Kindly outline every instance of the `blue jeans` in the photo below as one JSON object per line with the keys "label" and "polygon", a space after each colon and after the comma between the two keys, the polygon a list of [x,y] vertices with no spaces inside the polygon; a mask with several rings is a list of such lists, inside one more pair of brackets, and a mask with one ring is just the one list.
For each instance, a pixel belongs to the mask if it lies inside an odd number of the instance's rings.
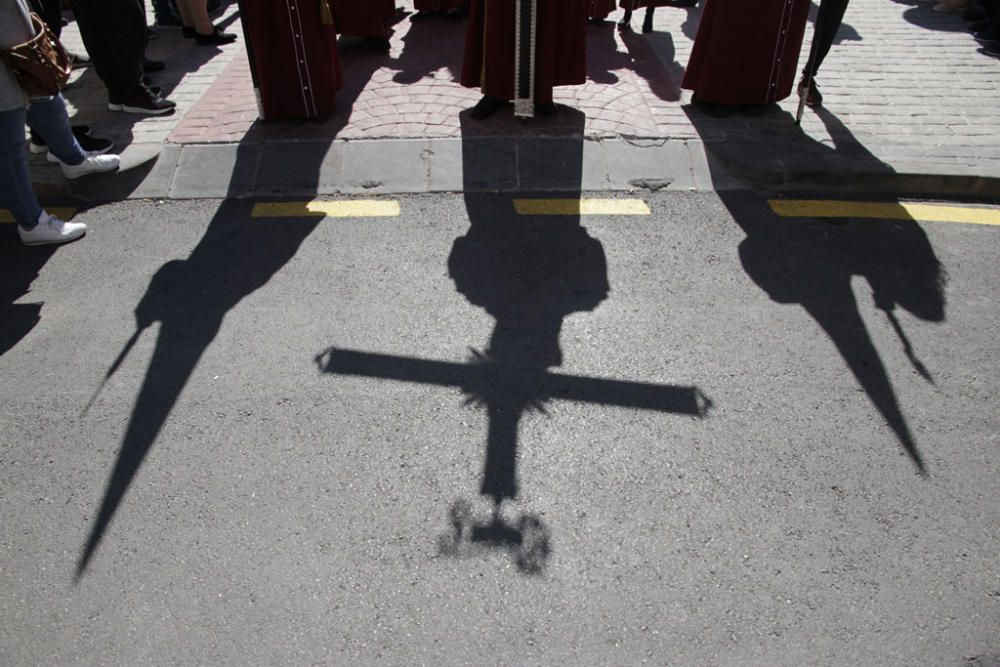
{"label": "blue jeans", "polygon": [[32,188],[25,150],[25,137],[24,128],[26,123],[45,140],[50,152],[66,164],[77,165],[85,159],[85,154],[77,142],[72,132],[62,95],[52,97],[31,99],[29,109],[19,108],[0,112],[0,204],[9,209],[17,223],[25,229],[34,228],[41,214],[42,209]]}

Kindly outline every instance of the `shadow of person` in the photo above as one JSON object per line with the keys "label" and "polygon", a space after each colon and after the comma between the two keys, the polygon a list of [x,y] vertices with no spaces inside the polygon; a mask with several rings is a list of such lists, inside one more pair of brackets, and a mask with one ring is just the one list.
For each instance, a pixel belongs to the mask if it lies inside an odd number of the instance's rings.
{"label": "shadow of person", "polygon": [[[320,178],[335,132],[327,134],[327,139],[291,144],[264,145],[260,142],[271,132],[283,133],[295,123],[256,121],[237,148],[228,197],[220,205],[201,240],[186,259],[167,262],[156,272],[135,310],[136,330],[104,377],[111,378],[144,331],[159,323],[155,347],[99,508],[77,564],[76,579],[81,577],[92,559],[126,493],[201,358],[218,333],[228,312],[246,297],[265,286],[295,254],[322,219],[314,217],[283,219],[280,225],[269,224],[264,220],[250,226],[245,222],[252,213],[253,202],[236,198],[246,195],[246,175],[265,169],[287,171],[285,192],[308,197],[319,193]],[[355,75],[355,85],[337,95],[338,113],[328,121],[336,131],[346,124],[352,104],[364,86]],[[386,54],[360,55],[369,75],[387,58]],[[294,160],[294,169],[288,169],[289,160]]]}
{"label": "shadow of person", "polygon": [[[885,313],[915,370],[931,383],[932,375],[918,357],[895,314],[896,306],[923,320],[941,323],[945,318],[945,273],[924,231],[913,219],[878,220],[842,217],[832,222],[800,217],[777,217],[774,207],[758,194],[747,190],[721,189],[718,194],[746,235],[739,247],[739,256],[746,273],[775,303],[800,305],[824,331],[920,473],[926,474],[925,463],[905,418],[886,369],[862,317],[852,285],[855,276],[867,281],[876,307]],[[793,124],[789,115],[786,131],[774,130],[768,143],[779,160],[812,162],[841,153],[862,173],[865,166],[876,176],[892,173],[892,169],[867,152],[838,120],[825,109],[816,109],[836,144],[833,148],[813,140]],[[708,133],[713,120],[689,108],[689,115],[700,133]],[[729,157],[711,161],[714,179],[724,179]],[[729,142],[710,142],[711,150]],[[727,145],[722,152],[739,148]]]}
{"label": "shadow of person", "polygon": [[393,75],[393,81],[400,84],[412,84],[432,76],[442,69],[447,69],[453,80],[457,80],[461,71],[461,62],[465,41],[465,24],[461,21],[416,20],[407,22],[406,32],[401,38],[403,45],[402,53],[392,62],[393,69],[399,70]]}
{"label": "shadow of person", "polygon": [[76,577],[82,576],[126,493],[202,356],[215,339],[227,314],[246,297],[264,286],[293,256],[319,222],[315,220],[293,220],[277,226],[264,223],[247,225],[251,203],[243,201],[226,201],[217,211],[204,236],[186,259],[167,262],[155,274],[135,310],[136,332],[107,374],[112,375],[137,338],[155,324],[159,324],[155,346],[100,505],[78,563]]}
{"label": "shadow of person", "polygon": [[50,246],[24,248],[19,242],[16,224],[2,225],[4,241],[0,245],[0,304],[0,357],[11,349],[29,333],[41,319],[42,303],[14,303],[29,292],[31,284],[37,277],[42,268],[55,253],[57,248]]}
{"label": "shadow of person", "polygon": [[629,68],[638,76],[645,80],[654,94],[662,100],[674,102],[681,99],[681,83],[684,73],[684,67],[676,61],[676,49],[672,36],[666,32],[641,35],[631,31],[622,31],[620,34],[629,54]]}

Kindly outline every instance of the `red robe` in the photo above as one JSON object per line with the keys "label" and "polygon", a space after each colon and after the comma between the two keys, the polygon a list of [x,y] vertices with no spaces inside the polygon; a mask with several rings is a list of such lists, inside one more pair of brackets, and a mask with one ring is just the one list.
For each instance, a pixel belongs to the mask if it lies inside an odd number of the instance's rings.
{"label": "red robe", "polygon": [[414,0],[414,9],[417,11],[423,11],[460,10],[465,9],[467,5],[467,0]]}
{"label": "red robe", "polygon": [[256,76],[264,120],[324,116],[333,111],[336,91],[343,85],[334,26],[322,24],[320,2],[296,0],[244,0],[241,4],[242,21],[250,38],[251,64]]}
{"label": "red robe", "polygon": [[693,90],[699,101],[724,105],[769,104],[783,99],[791,93],[797,72],[797,64],[811,0],[707,0],[682,85],[682,88]]}
{"label": "red robe", "polygon": [[615,0],[590,0],[589,18],[596,20],[605,20],[616,8]]}
{"label": "red robe", "polygon": [[[516,18],[514,0],[470,0],[468,29],[461,80],[463,86],[482,89],[484,95],[510,100],[515,97],[515,40]],[[537,0],[538,16],[536,31],[535,90],[534,100],[537,105],[552,102],[552,90],[554,86],[583,84],[586,79],[586,22],[590,0]]]}
{"label": "red robe", "polygon": [[330,0],[337,32],[341,34],[382,39],[388,39],[392,32],[391,28],[397,12],[394,0]]}

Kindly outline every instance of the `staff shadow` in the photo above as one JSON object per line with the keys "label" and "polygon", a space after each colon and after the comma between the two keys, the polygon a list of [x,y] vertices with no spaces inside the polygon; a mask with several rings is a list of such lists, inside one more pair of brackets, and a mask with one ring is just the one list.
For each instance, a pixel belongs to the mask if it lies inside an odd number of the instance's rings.
{"label": "staff shadow", "polygon": [[[199,362],[216,337],[228,313],[245,298],[263,287],[290,261],[323,219],[303,211],[302,217],[284,218],[278,226],[259,219],[248,225],[255,203],[244,198],[260,168],[286,172],[284,194],[311,196],[319,193],[335,131],[324,140],[268,145],[262,142],[273,132],[280,133],[306,124],[257,120],[238,146],[230,177],[229,192],[213,216],[203,237],[185,260],[171,260],[157,270],[135,309],[136,329],[104,376],[105,383],[114,375],[140,336],[158,322],[157,341],[94,521],[80,555],[75,576],[79,581],[91,562],[127,492]],[[327,122],[336,130],[346,125],[350,108],[364,87],[356,71],[353,86],[341,90],[337,97],[338,114]],[[386,56],[362,57],[372,73]],[[99,398],[101,383],[87,407]],[[277,177],[266,177],[266,182],[277,182]],[[292,159],[296,169],[286,169]]]}
{"label": "staff shadow", "polygon": [[[550,401],[565,400],[704,417],[709,402],[696,387],[660,385],[552,373],[564,362],[559,336],[566,316],[592,311],[606,299],[610,291],[605,253],[600,242],[588,234],[580,219],[584,114],[561,107],[559,133],[548,137],[493,136],[465,112],[461,115],[464,195],[470,226],[466,233],[454,240],[447,269],[457,291],[496,320],[487,349],[473,350],[468,363],[461,364],[330,348],[316,358],[322,372],[462,388],[468,404],[485,411],[487,418],[486,448],[478,493],[493,504],[491,516],[475,518],[469,501],[457,500],[448,511],[450,531],[439,539],[439,553],[456,557],[482,548],[510,550],[520,571],[532,575],[543,572],[552,549],[551,533],[539,517],[525,513],[511,520],[504,516],[503,503],[519,498],[519,426],[525,413],[545,410]],[[538,190],[518,189],[515,196],[497,192],[520,182],[540,183]]]}
{"label": "staff shadow", "polygon": [[[895,392],[886,367],[864,322],[851,281],[856,277],[866,280],[876,307],[885,314],[914,370],[928,382],[933,382],[932,371],[923,363],[896,315],[897,307],[926,322],[944,322],[946,273],[923,229],[898,206],[891,220],[854,217],[819,219],[776,215],[778,200],[770,204],[759,193],[725,187],[717,193],[746,235],[737,252],[748,276],[777,304],[799,304],[824,331],[921,476],[927,474],[927,468]],[[813,140],[787,118],[787,130],[774,135],[768,145],[775,159],[811,163],[838,156],[878,177],[893,174],[893,170],[865,150],[833,114],[822,108],[816,110],[834,141],[834,147]],[[727,167],[734,160],[724,152],[737,149],[725,142],[706,142],[713,179],[719,182],[729,178]],[[709,133],[713,121],[689,106],[685,109],[699,133]]]}

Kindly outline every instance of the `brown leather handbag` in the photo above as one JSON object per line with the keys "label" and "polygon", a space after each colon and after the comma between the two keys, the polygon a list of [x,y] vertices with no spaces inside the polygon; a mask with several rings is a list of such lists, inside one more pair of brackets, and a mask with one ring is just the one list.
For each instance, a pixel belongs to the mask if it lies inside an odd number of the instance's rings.
{"label": "brown leather handbag", "polygon": [[31,97],[45,97],[58,94],[65,86],[72,70],[71,58],[58,39],[39,16],[32,11],[30,18],[35,35],[31,40],[0,51],[0,57],[10,69],[22,89]]}

